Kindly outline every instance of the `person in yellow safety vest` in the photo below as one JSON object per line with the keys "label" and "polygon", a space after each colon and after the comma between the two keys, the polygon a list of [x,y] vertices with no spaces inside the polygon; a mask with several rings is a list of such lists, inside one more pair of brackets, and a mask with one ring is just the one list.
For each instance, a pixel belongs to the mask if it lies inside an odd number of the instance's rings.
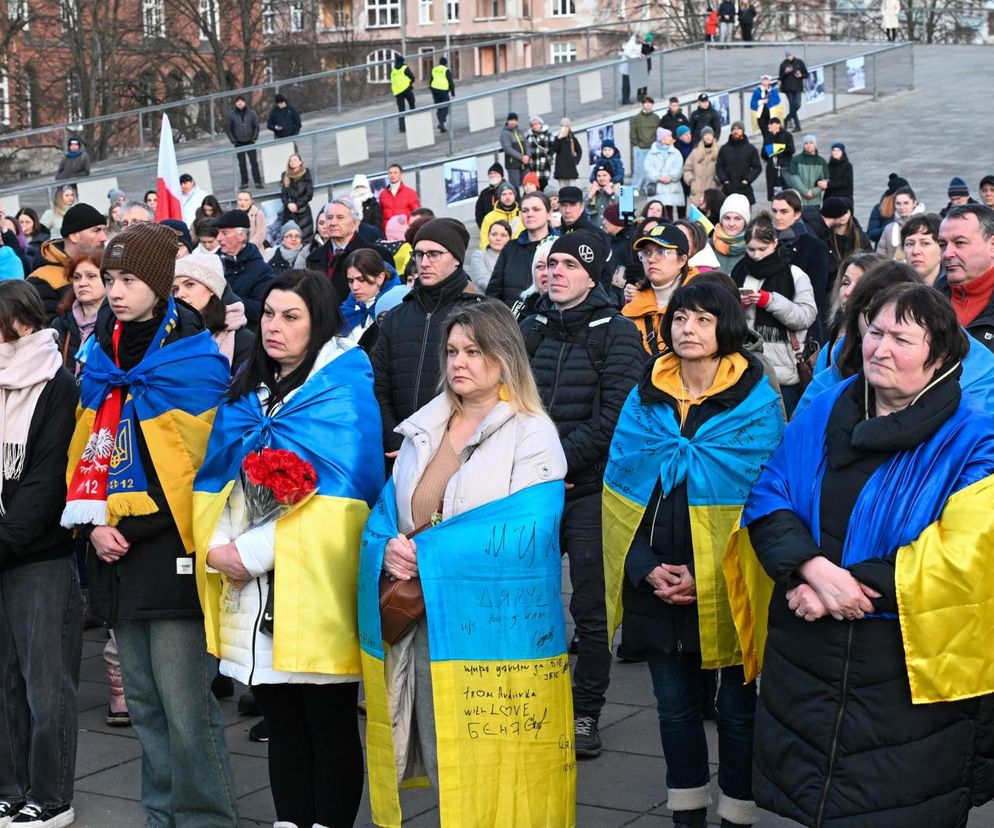
{"label": "person in yellow safety vest", "polygon": [[[404,57],[399,54],[395,54],[394,61],[394,67],[390,73],[391,92],[396,99],[398,111],[405,112],[405,102],[408,109],[414,110],[415,106],[414,84],[415,78]],[[406,130],[405,120],[402,116],[399,120],[399,131],[403,134]]]}
{"label": "person in yellow safety vest", "polygon": [[[448,67],[448,60],[443,56],[431,72],[430,88],[434,103],[438,104],[446,102],[455,94],[453,76]],[[447,132],[445,124],[449,110],[448,105],[436,109],[439,131],[443,133]]]}

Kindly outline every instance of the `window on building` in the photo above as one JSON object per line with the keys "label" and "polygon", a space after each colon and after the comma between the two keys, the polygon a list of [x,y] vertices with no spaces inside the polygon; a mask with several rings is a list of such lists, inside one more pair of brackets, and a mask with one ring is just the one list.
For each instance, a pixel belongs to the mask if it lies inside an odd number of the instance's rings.
{"label": "window on building", "polygon": [[321,28],[327,30],[352,28],[353,22],[353,0],[321,0],[319,10]]}
{"label": "window on building", "polygon": [[446,21],[449,23],[459,23],[459,0],[446,0]]}
{"label": "window on building", "polygon": [[8,18],[12,21],[21,21],[23,31],[28,29],[29,11],[28,0],[7,0]]}
{"label": "window on building", "polygon": [[164,0],[142,0],[142,18],[143,32],[144,36],[148,38],[165,37],[165,27]]}
{"label": "window on building", "polygon": [[368,28],[378,28],[399,26],[400,16],[399,0],[366,0],[366,15]]}
{"label": "window on building", "polygon": [[69,76],[67,80],[67,105],[68,119],[69,123],[76,123],[82,119],[82,110],[81,93],[79,79],[74,76]]}
{"label": "window on building", "polygon": [[275,79],[275,75],[272,60],[266,59],[263,65],[263,77],[264,83],[269,84],[273,83]]}
{"label": "window on building", "polygon": [[200,34],[200,41],[208,40],[210,36],[217,38],[220,34],[220,19],[219,0],[199,0],[198,10]]}
{"label": "window on building", "polygon": [[423,25],[432,23],[432,12],[433,0],[419,0],[419,23]]}
{"label": "window on building", "polygon": [[551,16],[555,17],[572,16],[576,14],[575,4],[575,0],[551,0],[552,5]]}
{"label": "window on building", "polygon": [[10,89],[8,73],[6,69],[0,69],[0,123],[4,126],[10,126]]}
{"label": "window on building", "polygon": [[381,84],[389,83],[392,64],[394,57],[398,53],[390,49],[379,49],[372,52],[367,55],[367,79],[369,83]]}
{"label": "window on building", "polygon": [[551,61],[555,64],[576,62],[577,56],[577,47],[575,43],[566,43],[560,42],[551,44]]}
{"label": "window on building", "polygon": [[25,125],[28,129],[37,127],[37,114],[35,104],[36,96],[37,78],[33,70],[30,68],[25,71],[23,86],[23,94]]}
{"label": "window on building", "polygon": [[295,33],[304,31],[304,21],[305,13],[303,0],[292,0],[290,8],[290,31]]}
{"label": "window on building", "polygon": [[276,30],[275,23],[275,17],[274,0],[262,0],[261,8],[262,30],[264,35],[274,35]]}
{"label": "window on building", "polygon": [[484,19],[501,18],[506,17],[506,0],[476,0],[476,15],[477,19]]}
{"label": "window on building", "polygon": [[68,30],[72,28],[75,21],[79,19],[78,11],[78,7],[75,0],[60,0],[59,6],[60,12],[60,23],[63,30]]}

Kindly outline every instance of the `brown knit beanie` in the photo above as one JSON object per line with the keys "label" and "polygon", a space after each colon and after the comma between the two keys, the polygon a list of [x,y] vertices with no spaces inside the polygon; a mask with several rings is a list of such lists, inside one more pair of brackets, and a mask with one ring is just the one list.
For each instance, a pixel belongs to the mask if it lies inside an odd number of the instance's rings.
{"label": "brown knit beanie", "polygon": [[159,298],[166,300],[172,291],[176,263],[177,237],[173,230],[165,226],[149,223],[140,223],[129,227],[114,237],[107,243],[101,263],[101,271],[114,270],[126,271],[146,283]]}

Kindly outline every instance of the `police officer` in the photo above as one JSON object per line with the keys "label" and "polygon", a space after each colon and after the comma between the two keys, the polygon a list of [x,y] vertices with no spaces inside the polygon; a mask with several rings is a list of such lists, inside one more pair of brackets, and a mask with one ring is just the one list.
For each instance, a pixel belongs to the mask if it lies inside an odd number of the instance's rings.
{"label": "police officer", "polygon": [[[391,71],[390,79],[391,91],[397,102],[398,111],[405,112],[405,101],[407,108],[413,110],[415,106],[415,98],[413,86],[415,81],[415,77],[402,55],[396,54],[394,58],[394,67]],[[402,134],[406,131],[405,118],[399,118],[399,130]]]}
{"label": "police officer", "polygon": [[[447,58],[442,57],[437,65],[433,67],[431,73],[430,88],[434,103],[438,104],[448,102],[454,94],[454,81],[448,66]],[[445,124],[449,110],[448,106],[437,108],[437,116],[439,131],[443,133],[447,132]]]}

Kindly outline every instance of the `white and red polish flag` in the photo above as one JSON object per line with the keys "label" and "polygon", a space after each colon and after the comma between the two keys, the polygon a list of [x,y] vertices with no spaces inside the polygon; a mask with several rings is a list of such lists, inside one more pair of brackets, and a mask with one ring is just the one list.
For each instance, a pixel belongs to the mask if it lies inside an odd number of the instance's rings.
{"label": "white and red polish flag", "polygon": [[167,115],[163,114],[158,158],[157,175],[157,203],[155,213],[155,221],[159,222],[166,219],[183,219],[180,197],[179,173],[170,122]]}

